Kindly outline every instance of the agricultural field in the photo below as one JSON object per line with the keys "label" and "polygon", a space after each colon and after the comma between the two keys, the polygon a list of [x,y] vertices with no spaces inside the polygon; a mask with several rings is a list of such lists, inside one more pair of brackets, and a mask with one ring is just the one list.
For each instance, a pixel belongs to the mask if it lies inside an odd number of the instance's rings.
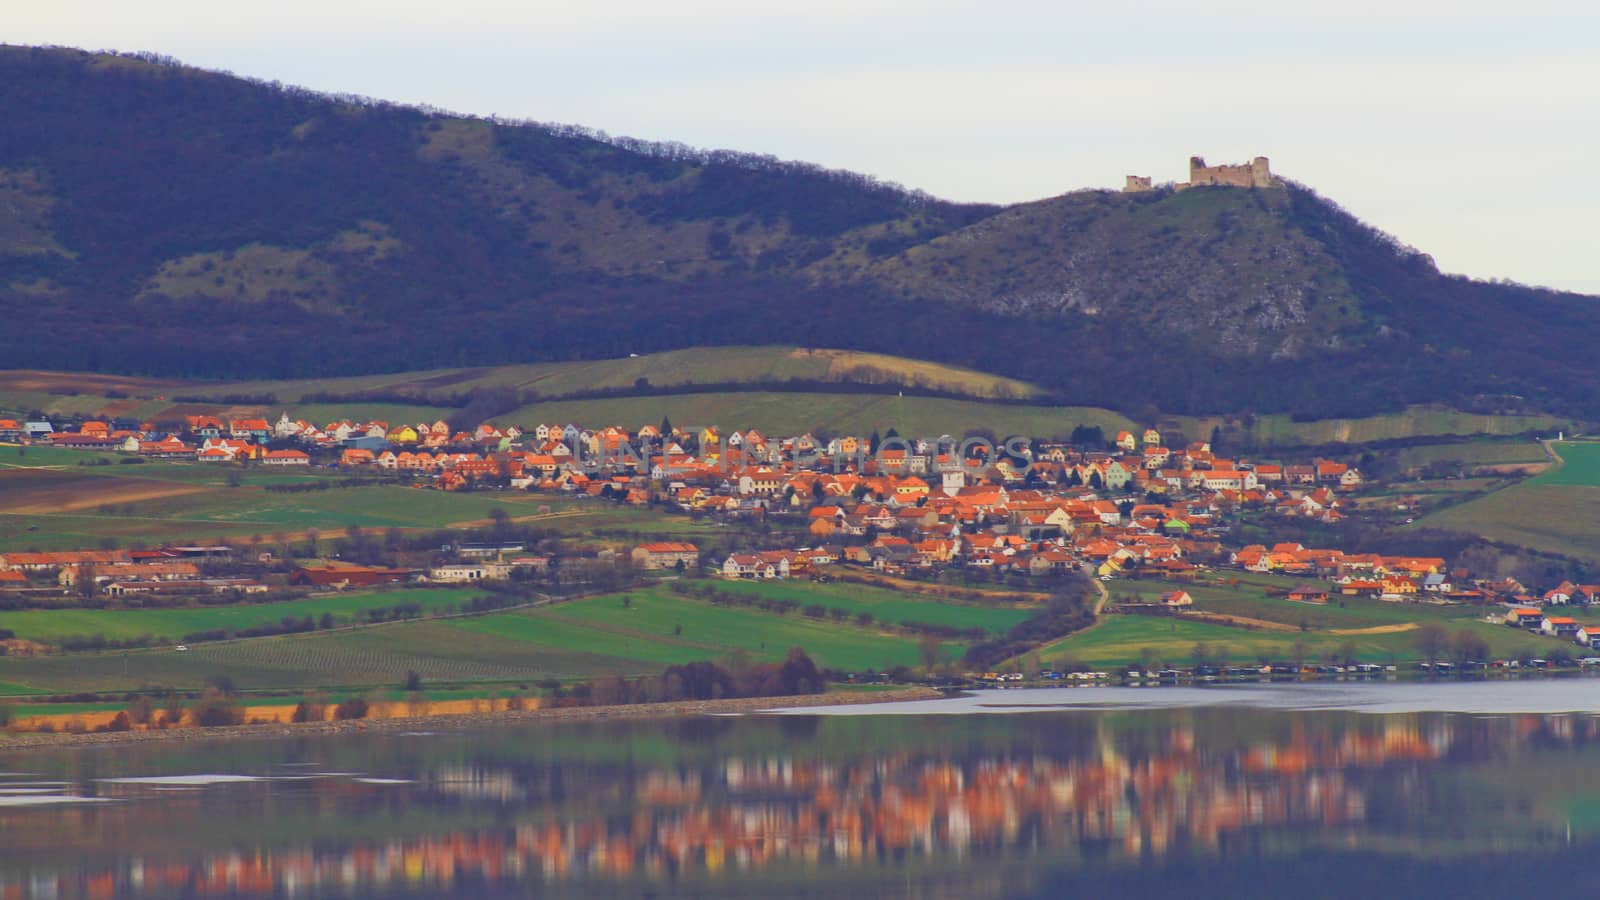
{"label": "agricultural field", "polygon": [[[748,384],[791,379],[916,386],[966,394],[979,399],[951,400],[883,394],[730,392],[541,402],[495,417],[502,423],[528,425],[543,421],[638,425],[659,422],[664,414],[679,424],[710,424],[788,434],[817,429],[863,433],[894,427],[907,434],[934,436],[982,429],[1046,438],[1068,433],[1076,425],[1099,426],[1109,434],[1138,424],[1109,409],[984,403],[985,398],[1023,400],[1040,392],[1033,385],[1007,378],[919,360],[852,351],[782,347],[692,348],[620,359],[421,371],[337,378],[218,383],[125,378],[84,373],[0,372],[0,411],[21,414],[34,409],[68,415],[126,415],[145,419],[204,412],[233,416],[288,414],[323,422],[349,417],[415,422],[447,418],[453,410],[427,401],[490,388],[506,388],[555,398],[593,390],[629,390],[642,380],[654,388],[697,384]],[[1262,446],[1355,443],[1429,435],[1504,435],[1573,429],[1570,421],[1548,416],[1482,416],[1420,405],[1398,413],[1366,418],[1297,422],[1285,414],[1235,419],[1213,416],[1164,417],[1159,424],[1194,439],[1210,435],[1213,428],[1240,428]],[[407,403],[307,402],[306,396],[325,393],[353,395],[367,392],[417,397]],[[227,405],[220,397],[273,395],[277,401],[263,405]],[[217,397],[217,402],[177,403],[173,396]]]}
{"label": "agricultural field", "polygon": [[[196,644],[181,653],[169,645],[158,649],[0,658],[0,695],[128,690],[143,686],[202,687],[209,676],[225,675],[243,690],[304,689],[364,689],[398,684],[413,670],[429,682],[523,683],[550,678],[566,680],[659,673],[666,665],[724,658],[739,650],[755,662],[780,662],[791,647],[802,646],[822,665],[858,670],[921,665],[917,638],[832,620],[725,607],[673,595],[663,584],[620,594],[611,594],[540,608],[283,636]],[[50,619],[64,613],[34,613],[18,627],[3,613],[4,626],[67,635],[92,626],[110,636],[237,626],[289,616],[318,615],[324,610],[352,616],[368,606],[391,606],[407,598],[439,609],[470,594],[440,590],[379,592],[251,607],[110,612],[78,611],[58,625]],[[965,645],[947,641],[941,646],[945,659],[959,660]],[[123,624],[109,624],[98,616],[135,616]]]}
{"label": "agricultural field", "polygon": [[376,626],[360,629],[198,644],[183,653],[170,649],[0,659],[0,679],[29,693],[117,691],[156,686],[190,690],[202,688],[212,676],[227,676],[242,690],[355,689],[401,684],[413,670],[429,682],[524,682],[545,677],[570,678],[620,671],[636,675],[657,671],[659,667],[462,630],[436,620]]}
{"label": "agricultural field", "polygon": [[1285,414],[1255,416],[1248,420],[1215,416],[1173,417],[1172,421],[1187,435],[1210,435],[1213,428],[1236,426],[1262,446],[1317,446],[1340,443],[1357,444],[1424,436],[1518,435],[1533,431],[1550,436],[1561,430],[1572,432],[1575,427],[1571,419],[1542,415],[1479,415],[1433,406],[1412,406],[1401,412],[1355,419],[1331,419],[1301,422]]}
{"label": "agricultural field", "polygon": [[1437,463],[1458,463],[1469,471],[1483,468],[1506,469],[1543,465],[1549,461],[1541,443],[1530,440],[1472,440],[1467,441],[1407,447],[1392,451],[1393,458],[1402,471],[1418,469]]}
{"label": "agricultural field", "polygon": [[1450,507],[1423,519],[1419,525],[1473,533],[1489,539],[1552,552],[1600,563],[1600,444],[1566,442],[1554,447],[1563,462],[1539,475],[1465,503]]}
{"label": "agricultural field", "polygon": [[1163,592],[1186,589],[1195,600],[1194,610],[1236,617],[1294,631],[1347,631],[1412,625],[1421,622],[1472,619],[1482,613],[1469,607],[1389,602],[1367,598],[1332,596],[1326,605],[1310,604],[1267,595],[1268,588],[1284,590],[1301,582],[1280,576],[1246,574],[1237,585],[1184,584],[1158,581],[1129,581],[1113,584],[1113,594],[1117,597],[1132,596],[1146,602],[1154,602]]}
{"label": "agricultural field", "polygon": [[[1236,664],[1250,664],[1265,660],[1295,660],[1297,644],[1303,648],[1306,661],[1319,661],[1330,656],[1342,656],[1347,645],[1359,661],[1389,664],[1417,658],[1414,631],[1396,631],[1383,633],[1339,634],[1328,631],[1313,632],[1252,630],[1168,617],[1109,616],[1093,627],[1047,645],[1038,654],[1043,665],[1064,665],[1076,663],[1107,670],[1140,661],[1142,656],[1167,665],[1191,665],[1196,644],[1206,643],[1214,656]],[[1558,648],[1575,649],[1571,642],[1533,636],[1508,627],[1465,619],[1447,626],[1452,633],[1462,629],[1486,640],[1494,658],[1549,654]]]}
{"label": "agricultural field", "polygon": [[423,615],[442,613],[466,603],[474,595],[469,591],[433,588],[328,595],[281,602],[208,607],[157,609],[43,609],[0,612],[0,627],[13,630],[18,638],[53,644],[65,638],[102,635],[109,640],[125,640],[148,636],[174,642],[191,633],[218,630],[236,631],[262,625],[276,624],[285,618],[319,618],[330,613],[339,625],[365,621],[366,610],[391,608],[400,604],[419,604]]}
{"label": "agricultural field", "polygon": [[[111,540],[122,544],[151,544],[191,540],[276,540],[276,536],[301,536],[313,528],[329,535],[352,526],[368,529],[463,527],[487,522],[493,509],[504,509],[511,519],[567,533],[591,533],[598,529],[622,529],[660,535],[687,536],[706,533],[709,527],[683,517],[562,495],[503,492],[449,493],[421,490],[387,482],[301,493],[275,493],[265,489],[272,485],[338,479],[350,473],[319,471],[287,473],[254,467],[220,469],[195,463],[148,463],[140,465],[75,465],[67,462],[102,455],[44,448],[0,447],[0,549],[46,550],[94,547]],[[237,486],[227,484],[230,474],[239,478]]]}
{"label": "agricultural field", "polygon": [[[457,627],[493,634],[518,635],[539,642],[550,626],[560,626],[558,644],[567,648],[651,660],[665,664],[723,657],[740,650],[756,661],[780,661],[789,648],[801,646],[822,666],[859,670],[921,665],[916,638],[857,626],[852,622],[807,618],[797,611],[782,615],[741,607],[716,606],[705,601],[680,597],[660,587],[588,599],[542,609],[460,620]],[[964,644],[952,641],[943,643],[944,658],[954,660],[964,652]]]}
{"label": "agricultural field", "polygon": [[1573,485],[1600,489],[1600,443],[1580,442],[1563,442],[1553,447],[1561,462],[1530,481],[1531,485]]}
{"label": "agricultural field", "polygon": [[1111,411],[1089,407],[1051,407],[985,403],[981,401],[888,395],[767,392],[726,392],[546,402],[520,408],[502,417],[514,422],[565,421],[623,424],[632,427],[658,422],[666,415],[676,426],[716,425],[723,429],[757,428],[768,434],[793,434],[816,430],[864,434],[893,427],[903,435],[932,439],[944,434],[959,436],[975,429],[990,429],[998,435],[1023,434],[1042,438],[1065,437],[1078,425],[1098,426],[1110,434],[1135,426],[1132,420]]}
{"label": "agricultural field", "polygon": [[[281,412],[318,421],[370,416],[391,421],[429,421],[449,415],[451,409],[426,403],[425,397],[458,395],[485,388],[508,388],[556,397],[582,392],[633,388],[642,379],[654,388],[697,383],[752,383],[796,379],[850,383],[893,384],[965,394],[980,398],[1023,398],[1037,393],[1037,387],[1017,380],[926,361],[858,351],[780,347],[717,347],[689,349],[616,359],[435,370],[334,378],[218,383],[31,371],[0,372],[0,410],[71,415],[121,415],[142,418],[176,415],[179,405],[171,397],[275,396],[277,402],[263,406],[226,406],[220,399],[207,410],[198,402],[192,411]],[[306,402],[307,394],[350,394],[375,393],[416,396],[414,404]]]}
{"label": "agricultural field", "polygon": [[974,396],[1027,397],[1038,390],[1025,382],[932,362],[858,351],[766,346],[732,346],[680,350],[598,361],[545,363],[312,380],[229,383],[221,393],[276,393],[282,401],[316,392],[352,393],[375,390],[410,393],[449,393],[487,387],[507,387],[558,396],[586,391],[633,387],[640,378],[657,387],[697,383],[743,383],[791,379],[901,384],[970,394]]}
{"label": "agricultural field", "polygon": [[878,587],[851,583],[813,583],[790,581],[729,581],[708,583],[721,592],[743,594],[771,600],[788,600],[803,606],[818,604],[830,609],[843,608],[852,614],[869,613],[876,622],[893,624],[918,623],[961,629],[980,628],[992,634],[1002,634],[1034,613],[1039,603],[979,605],[914,595]]}

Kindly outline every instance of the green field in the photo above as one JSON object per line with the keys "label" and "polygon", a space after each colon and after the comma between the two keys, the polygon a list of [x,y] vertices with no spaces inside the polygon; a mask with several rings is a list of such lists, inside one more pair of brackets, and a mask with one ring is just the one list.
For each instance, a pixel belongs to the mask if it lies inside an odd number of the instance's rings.
{"label": "green field", "polygon": [[[986,403],[985,398],[1026,398],[1039,392],[1034,386],[1015,380],[931,362],[850,351],[771,347],[723,347],[690,349],[618,359],[408,372],[338,378],[228,383],[189,383],[76,373],[0,372],[0,410],[151,417],[209,410],[230,415],[260,414],[275,418],[281,412],[323,423],[341,418],[376,418],[391,422],[429,422],[450,416],[450,409],[426,401],[488,388],[508,388],[554,398],[495,417],[498,422],[525,425],[554,421],[636,428],[668,416],[676,423],[791,433],[821,429],[864,434],[889,427],[914,435],[962,434],[974,428],[1046,438],[1065,435],[1076,425],[1099,426],[1109,434],[1147,424],[1181,432],[1191,440],[1211,435],[1213,428],[1239,428],[1261,446],[1354,443],[1433,435],[1505,435],[1573,429],[1570,421],[1548,416],[1484,416],[1424,405],[1369,418],[1298,422],[1281,413],[1239,419],[1216,416],[1164,416],[1159,423],[1138,423],[1111,410],[1076,406],[1056,407]],[[972,401],[883,394],[728,392],[559,401],[578,392],[631,389],[642,378],[654,388],[695,384],[748,384],[795,379],[918,386],[971,395]],[[302,398],[315,393],[355,394],[374,392],[418,396],[416,403],[306,403]],[[267,395],[278,399],[266,405],[176,404],[164,398],[175,396]],[[128,396],[125,400],[103,396],[110,387]]]}
{"label": "green field", "polygon": [[[330,535],[352,526],[368,529],[457,527],[485,521],[494,509],[504,509],[511,518],[565,533],[590,533],[606,528],[669,536],[705,534],[708,527],[684,517],[571,496],[510,491],[461,493],[424,490],[381,481],[365,485],[291,494],[266,491],[268,485],[336,479],[350,474],[320,470],[293,474],[253,467],[214,467],[195,463],[155,462],[138,465],[77,466],[76,461],[101,455],[46,448],[0,447],[0,549],[48,550],[93,547],[108,539],[127,544],[259,537],[270,542],[278,534],[301,534],[313,528]],[[226,484],[231,473],[242,480],[238,487]]]}
{"label": "green field", "polygon": [[1068,436],[1077,425],[1098,426],[1110,434],[1137,426],[1121,414],[1092,407],[1052,407],[990,404],[981,401],[886,395],[771,392],[725,392],[547,402],[523,407],[502,418],[515,422],[575,422],[599,424],[615,423],[631,428],[659,422],[664,415],[679,427],[715,425],[723,430],[757,428],[768,434],[794,434],[816,430],[865,435],[892,426],[905,435],[932,438],[945,434],[962,435],[973,429],[990,429],[998,435],[1017,433],[1046,438]]}
{"label": "green field", "polygon": [[1196,610],[1260,620],[1290,627],[1314,630],[1370,628],[1415,622],[1471,619],[1482,613],[1470,607],[1387,602],[1382,600],[1332,595],[1326,605],[1310,604],[1267,595],[1268,588],[1283,590],[1301,584],[1302,580],[1279,576],[1245,573],[1228,573],[1241,581],[1238,585],[1185,584],[1157,581],[1121,581],[1113,585],[1113,596],[1132,595],[1151,603],[1163,593],[1174,590],[1187,590],[1194,599]]}
{"label": "green field", "polygon": [[826,607],[848,609],[852,614],[865,612],[872,614],[876,621],[895,624],[914,622],[962,629],[981,628],[993,634],[1001,634],[1036,611],[1036,604],[1019,605],[1003,604],[988,606],[922,598],[874,586],[836,582],[823,584],[789,581],[729,581],[712,583],[716,589],[776,600],[790,600],[801,605],[820,604]]}
{"label": "green field", "polygon": [[[620,595],[609,595],[543,609],[459,621],[457,627],[590,652],[671,663],[721,657],[740,649],[758,661],[779,661],[791,647],[801,646],[822,666],[858,670],[920,665],[916,638],[802,615],[798,612],[781,615],[745,608],[716,606],[708,602],[680,597],[661,587],[629,592],[626,607]],[[965,648],[957,642],[944,643],[945,658],[957,659]],[[543,637],[551,627],[554,637]]]}
{"label": "green field", "polygon": [[1475,533],[1493,540],[1564,554],[1600,564],[1600,472],[1600,444],[1564,442],[1554,448],[1564,462],[1539,475],[1477,499],[1441,511],[1422,520],[1419,525]]}
{"label": "green field", "polygon": [[628,388],[642,377],[654,386],[802,379],[897,383],[971,393],[975,396],[1026,396],[1037,390],[1024,382],[937,363],[858,351],[816,350],[777,346],[732,346],[689,349],[596,361],[544,363],[314,380],[229,383],[219,393],[274,393],[282,400],[297,400],[308,392],[354,393],[371,390],[450,393],[488,387],[510,387],[555,396],[600,389]]}
{"label": "green field", "polygon": [[429,681],[521,682],[544,677],[574,677],[615,670],[642,674],[659,668],[618,659],[598,658],[560,648],[531,646],[526,642],[471,633],[438,621],[421,621],[352,630],[194,645],[189,651],[157,650],[0,659],[0,671],[8,682],[28,693],[131,690],[145,685],[198,690],[212,676],[227,676],[242,690],[365,688],[402,683],[412,670]]}
{"label": "green field", "polygon": [[1552,467],[1530,481],[1530,485],[1574,485],[1588,487],[1600,487],[1600,443],[1561,442],[1553,447],[1562,462]]}
{"label": "green field", "polygon": [[390,608],[403,603],[418,603],[426,616],[466,603],[473,596],[469,591],[429,588],[321,596],[273,603],[231,606],[161,609],[67,609],[0,611],[0,626],[14,631],[19,638],[51,644],[72,636],[104,635],[108,640],[124,640],[148,635],[171,642],[194,632],[218,630],[236,631],[260,625],[279,623],[285,617],[318,619],[325,614],[332,614],[339,625],[364,621],[366,609]]}
{"label": "green field", "polygon": [[1334,419],[1300,422],[1285,414],[1254,416],[1247,425],[1241,420],[1215,416],[1175,417],[1174,421],[1186,435],[1210,435],[1213,428],[1226,428],[1231,424],[1238,426],[1260,446],[1312,446],[1343,443],[1355,444],[1424,436],[1453,435],[1516,435],[1532,431],[1551,436],[1559,430],[1574,431],[1572,420],[1542,415],[1514,416],[1478,415],[1435,406],[1412,406],[1402,412],[1354,419]]}
{"label": "green field", "polygon": [[1394,459],[1403,471],[1443,462],[1460,463],[1469,470],[1480,467],[1511,466],[1546,463],[1547,457],[1540,443],[1530,440],[1474,440],[1401,448],[1393,452]]}
{"label": "green field", "polygon": [[[120,415],[146,419],[172,415],[177,406],[169,397],[275,396],[274,404],[228,407],[219,400],[211,406],[238,414],[253,410],[274,415],[283,412],[321,424],[341,418],[377,418],[392,422],[429,422],[449,416],[450,408],[427,403],[424,398],[459,395],[486,388],[508,388],[553,397],[597,390],[627,389],[643,379],[656,388],[698,383],[751,383],[797,379],[824,382],[893,384],[987,397],[1023,398],[1038,392],[1034,386],[1018,380],[927,361],[856,351],[770,346],[736,346],[687,349],[615,359],[434,370],[332,378],[217,383],[125,378],[81,373],[0,372],[0,409],[21,413],[34,410],[66,415]],[[358,395],[371,392],[417,396],[419,403],[317,403],[304,400],[310,394]],[[112,399],[103,393],[110,388],[129,396]],[[199,412],[203,404],[184,404],[189,412]]]}
{"label": "green field", "polygon": [[[1266,660],[1291,661],[1297,642],[1303,642],[1307,661],[1318,661],[1330,655],[1340,654],[1347,643],[1354,648],[1357,660],[1388,664],[1417,658],[1414,633],[1339,635],[1326,632],[1284,632],[1256,631],[1166,617],[1110,616],[1094,627],[1052,643],[1040,651],[1041,661],[1047,665],[1078,663],[1105,670],[1138,662],[1147,649],[1155,660],[1170,665],[1191,664],[1196,643],[1204,643],[1231,663],[1246,664]],[[1450,630],[1467,630],[1485,639],[1494,658],[1549,654],[1557,648],[1577,649],[1571,642],[1531,636],[1509,628],[1476,621],[1463,621],[1449,625]]]}
{"label": "green field", "polygon": [[[364,688],[400,683],[411,670],[432,682],[525,682],[548,678],[568,680],[608,676],[653,674],[672,664],[722,659],[739,650],[756,662],[780,662],[791,647],[802,646],[822,665],[857,670],[921,665],[918,641],[912,636],[790,614],[785,616],[676,597],[662,585],[630,592],[626,608],[619,593],[542,608],[276,637],[196,644],[185,652],[163,649],[0,658],[0,695],[124,690],[155,685],[191,689],[203,686],[208,677],[225,674],[243,690]],[[157,627],[219,627],[211,614],[241,614],[240,622],[274,621],[295,603],[205,610],[103,612],[99,616],[138,616],[116,633],[136,636]],[[73,634],[80,624],[92,624],[112,636],[104,619],[69,617],[59,626],[49,619],[62,613],[27,613],[40,617],[31,627]],[[429,592],[398,591],[367,595],[372,605],[385,606]],[[301,603],[343,604],[345,610],[364,608],[368,601],[354,595]],[[965,646],[949,641],[942,646],[946,660],[959,658]],[[449,592],[435,591],[429,601],[443,606]],[[199,618],[148,618],[167,612]]]}

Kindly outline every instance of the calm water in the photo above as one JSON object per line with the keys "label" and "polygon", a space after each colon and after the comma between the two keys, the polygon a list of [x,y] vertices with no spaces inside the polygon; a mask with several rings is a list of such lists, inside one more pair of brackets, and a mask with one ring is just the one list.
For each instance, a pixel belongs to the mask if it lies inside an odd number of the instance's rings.
{"label": "calm water", "polygon": [[[1008,691],[892,715],[789,715],[635,723],[577,723],[513,729],[320,739],[190,742],[0,755],[0,897],[179,896],[1208,897],[1525,897],[1560,891],[1591,897],[1600,886],[1600,712],[1600,681],[1504,685],[1277,686],[1224,689]],[[1468,712],[1422,712],[1431,691],[1438,706]],[[1026,715],[945,714],[1018,710]]]}

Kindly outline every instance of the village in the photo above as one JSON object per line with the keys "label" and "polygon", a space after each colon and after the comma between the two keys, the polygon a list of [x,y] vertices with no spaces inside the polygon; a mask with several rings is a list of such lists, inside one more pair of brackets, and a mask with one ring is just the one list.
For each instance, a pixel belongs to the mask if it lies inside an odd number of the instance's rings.
{"label": "village", "polygon": [[[526,429],[484,423],[467,432],[443,423],[396,424],[342,420],[320,426],[284,415],[275,420],[192,415],[177,423],[89,420],[74,422],[0,420],[0,439],[31,446],[118,452],[128,459],[224,466],[291,467],[382,476],[436,491],[537,491],[718,521],[750,537],[756,525],[780,538],[720,555],[687,541],[644,541],[621,554],[601,552],[644,577],[689,573],[738,580],[827,579],[831,572],[862,571],[890,577],[1026,585],[1081,573],[1104,585],[1126,577],[1182,584],[1214,581],[1231,571],[1290,577],[1295,584],[1273,591],[1285,601],[1319,607],[1347,598],[1478,607],[1495,622],[1587,646],[1600,643],[1600,629],[1544,609],[1600,605],[1600,585],[1554,584],[1534,591],[1513,579],[1481,577],[1442,558],[1342,551],[1290,542],[1229,546],[1229,529],[1240,520],[1339,522],[1365,482],[1359,468],[1320,457],[1268,462],[1218,456],[1207,443],[1148,429],[1109,436],[1081,428],[1068,443],[975,435],[911,439],[896,434],[764,436],[761,432],[650,425],[636,428],[541,424]],[[264,593],[281,586],[241,574],[203,573],[193,557],[229,556],[233,548],[217,547],[0,554],[0,591],[60,588],[115,598],[141,594]],[[324,589],[412,583],[467,584],[546,576],[557,561],[517,545],[451,549],[420,566],[306,566],[291,573],[285,585]],[[1148,601],[1109,603],[1118,612],[1188,614],[1200,612],[1190,591],[1178,587]]]}

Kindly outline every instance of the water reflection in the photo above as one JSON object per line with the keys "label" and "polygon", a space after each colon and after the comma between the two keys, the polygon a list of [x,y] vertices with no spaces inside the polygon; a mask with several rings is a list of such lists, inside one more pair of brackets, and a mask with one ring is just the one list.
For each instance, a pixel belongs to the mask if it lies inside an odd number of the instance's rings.
{"label": "water reflection", "polygon": [[1458,716],[1197,710],[969,719],[752,719],[565,726],[481,734],[131,747],[0,757],[0,787],[0,897],[459,894],[615,894],[1008,896],[1036,892],[1064,876],[1091,875],[1112,887],[1198,863],[1225,861],[1237,870],[1320,851],[1461,861],[1548,854],[1591,857],[1590,837],[1600,824],[1600,719],[1586,715]]}

